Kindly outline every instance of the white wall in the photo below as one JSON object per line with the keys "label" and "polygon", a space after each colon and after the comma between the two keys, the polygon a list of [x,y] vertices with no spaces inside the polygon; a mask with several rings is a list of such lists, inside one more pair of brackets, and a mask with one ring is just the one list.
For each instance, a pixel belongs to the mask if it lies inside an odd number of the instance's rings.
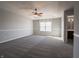
{"label": "white wall", "polygon": [[26,17],[23,16],[18,14],[19,13],[15,13],[5,9],[0,8],[0,43],[4,42],[18,38],[25,36],[32,35],[32,20],[30,18]]}
{"label": "white wall", "polygon": [[74,32],[74,43],[73,56],[75,58],[79,58],[79,4],[75,6],[74,10],[75,16],[75,20],[74,25],[75,23],[74,27],[75,31]]}
{"label": "white wall", "polygon": [[[35,35],[45,35],[50,36],[61,37],[62,35],[61,28],[62,30],[61,22],[62,24],[61,19],[62,18],[53,18],[49,19],[43,19],[35,20],[33,21],[33,25],[34,29],[33,30]],[[44,32],[40,31],[40,27],[39,24],[40,20],[45,20],[53,22],[52,23],[52,31],[50,32]]]}

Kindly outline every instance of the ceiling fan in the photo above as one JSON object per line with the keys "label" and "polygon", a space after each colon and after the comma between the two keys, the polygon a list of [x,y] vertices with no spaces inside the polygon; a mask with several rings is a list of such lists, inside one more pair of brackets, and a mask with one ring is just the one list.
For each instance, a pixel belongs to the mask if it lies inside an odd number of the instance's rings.
{"label": "ceiling fan", "polygon": [[[42,16],[43,13],[39,13],[37,8],[34,8],[33,12],[32,12],[34,16]],[[25,9],[23,10],[29,9],[33,9],[33,7],[22,7],[19,9]]]}
{"label": "ceiling fan", "polygon": [[33,15],[39,16],[42,16],[43,13],[39,13],[37,10],[37,8],[35,8],[34,11],[33,13],[32,11]]}

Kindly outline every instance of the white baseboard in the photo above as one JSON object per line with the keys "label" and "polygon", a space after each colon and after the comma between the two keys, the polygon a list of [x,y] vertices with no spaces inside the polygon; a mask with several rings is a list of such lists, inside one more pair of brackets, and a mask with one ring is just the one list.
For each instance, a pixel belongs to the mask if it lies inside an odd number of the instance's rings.
{"label": "white baseboard", "polygon": [[[24,37],[27,35],[23,36],[13,38],[7,39],[9,40],[1,41],[0,43],[3,43],[13,40]],[[30,36],[29,34],[28,36]]]}

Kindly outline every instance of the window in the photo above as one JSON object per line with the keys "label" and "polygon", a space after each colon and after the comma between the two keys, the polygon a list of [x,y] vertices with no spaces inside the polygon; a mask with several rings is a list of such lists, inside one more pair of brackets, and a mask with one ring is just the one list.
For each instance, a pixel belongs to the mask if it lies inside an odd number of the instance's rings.
{"label": "window", "polygon": [[40,22],[40,31],[45,31],[45,22]]}
{"label": "window", "polygon": [[52,32],[51,31],[51,22],[40,22],[40,31]]}

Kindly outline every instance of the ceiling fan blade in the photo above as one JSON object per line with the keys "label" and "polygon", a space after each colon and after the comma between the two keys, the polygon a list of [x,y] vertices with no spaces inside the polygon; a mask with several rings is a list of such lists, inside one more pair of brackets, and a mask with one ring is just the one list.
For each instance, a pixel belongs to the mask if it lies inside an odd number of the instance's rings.
{"label": "ceiling fan blade", "polygon": [[42,14],[44,13],[40,13],[38,14]]}
{"label": "ceiling fan blade", "polygon": [[38,13],[37,15],[39,16],[43,16],[42,15]]}

